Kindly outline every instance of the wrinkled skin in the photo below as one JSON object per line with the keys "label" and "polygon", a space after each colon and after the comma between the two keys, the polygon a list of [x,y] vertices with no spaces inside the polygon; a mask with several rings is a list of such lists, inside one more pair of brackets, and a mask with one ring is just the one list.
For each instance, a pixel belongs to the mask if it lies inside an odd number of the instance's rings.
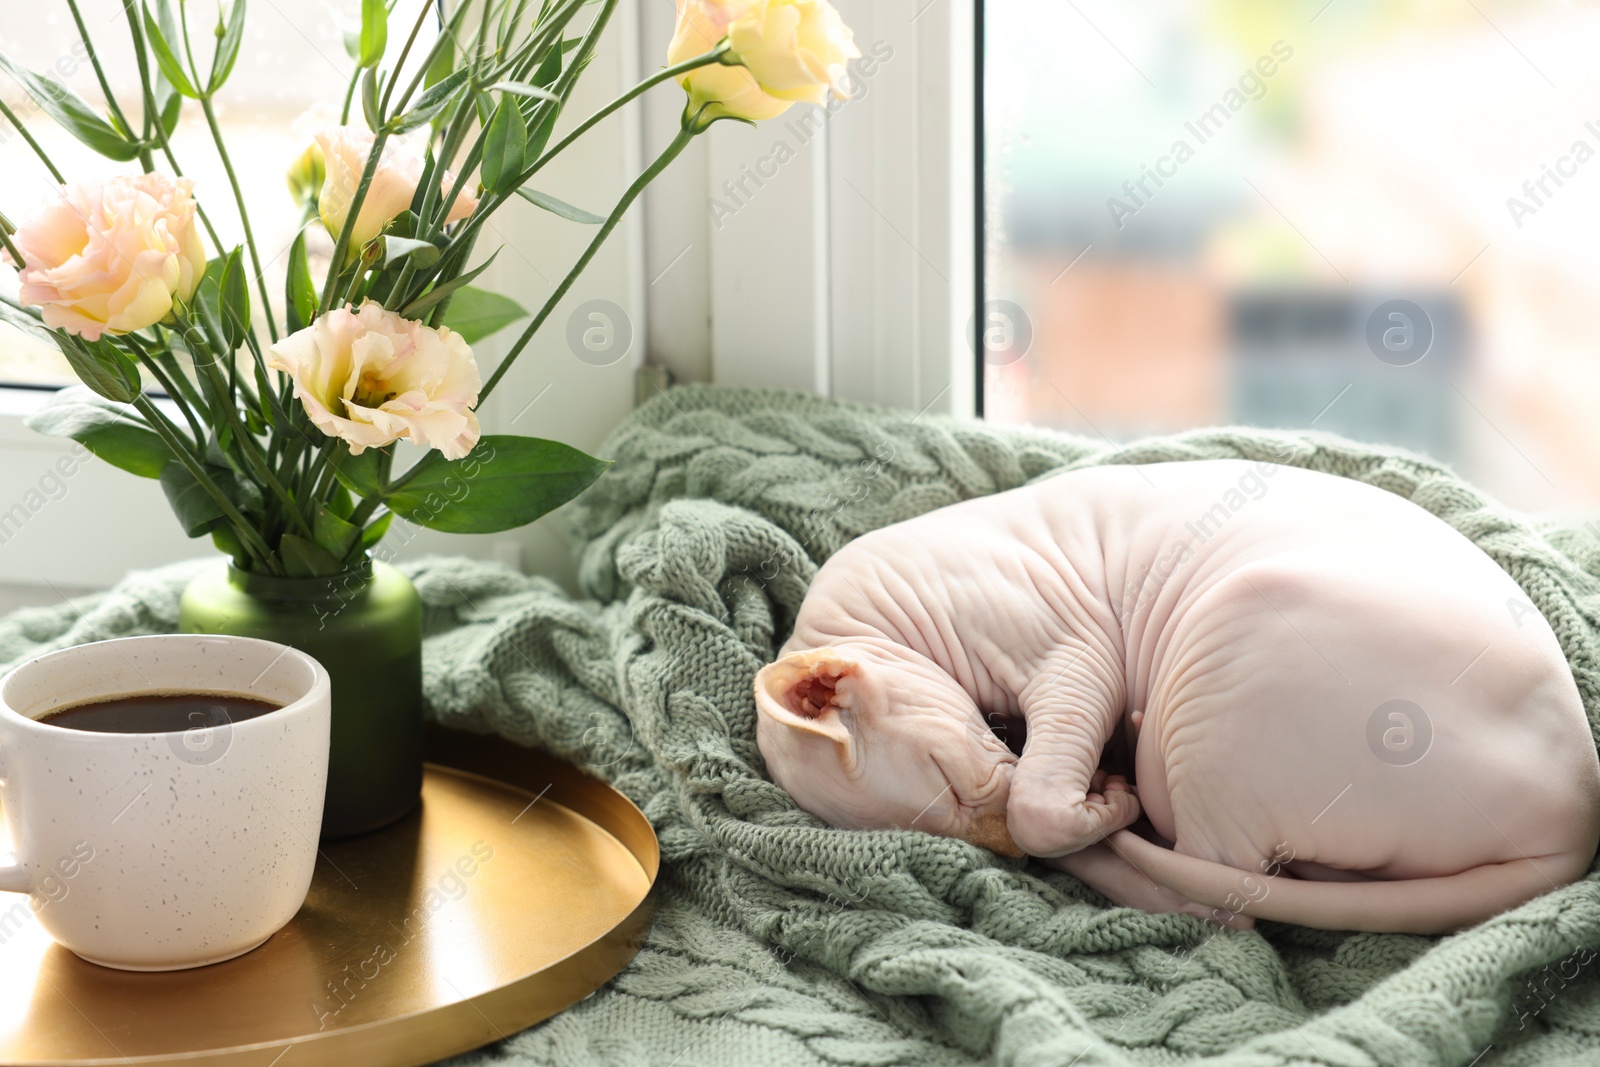
{"label": "wrinkled skin", "polygon": [[1323,928],[1432,933],[1464,927],[1583,876],[1600,840],[1600,763],[1572,675],[1550,626],[1509,576],[1466,538],[1408,500],[1354,481],[1269,463],[1201,461],[1092,468],[941,510],[858,538],[821,567],[780,658],[757,676],[758,740],[773,777],[805,808],[837,827],[907,827],[966,839],[1005,854],[1039,856],[1123,905],[1199,915],[1242,928],[1263,917]]}

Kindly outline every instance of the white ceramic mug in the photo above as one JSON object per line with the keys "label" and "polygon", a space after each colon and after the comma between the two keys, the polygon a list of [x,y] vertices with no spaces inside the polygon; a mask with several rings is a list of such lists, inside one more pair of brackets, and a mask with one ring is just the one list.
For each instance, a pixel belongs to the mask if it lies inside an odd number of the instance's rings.
{"label": "white ceramic mug", "polygon": [[[15,865],[0,867],[0,891],[29,893],[38,921],[56,941],[90,962],[127,970],[170,970],[221,962],[259,946],[293,917],[306,899],[316,859],[328,761],[331,684],[316,660],[294,649],[260,640],[218,636],[163,635],[108,641],[65,649],[25,662],[0,681],[0,799],[14,847]],[[260,717],[167,733],[119,734],[73,729],[36,720],[59,708],[142,693],[204,693],[246,696],[283,706]]]}

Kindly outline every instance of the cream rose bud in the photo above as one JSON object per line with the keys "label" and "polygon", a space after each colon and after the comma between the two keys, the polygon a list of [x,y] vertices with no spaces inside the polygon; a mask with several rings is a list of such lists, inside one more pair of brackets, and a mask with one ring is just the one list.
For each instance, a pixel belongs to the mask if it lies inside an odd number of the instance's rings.
{"label": "cream rose bud", "polygon": [[317,204],[326,176],[323,152],[319,144],[313,141],[290,167],[286,175],[287,184],[295,203],[303,207],[313,207]]}
{"label": "cream rose bud", "polygon": [[[390,138],[385,147],[359,212],[350,240],[350,254],[357,254],[359,249],[379,235],[391,220],[409,209],[426,166],[425,156],[414,144]],[[325,175],[318,200],[318,211],[329,232],[337,239],[343,228],[375,141],[373,133],[344,125],[318,133],[315,138],[324,158]],[[446,223],[467,219],[477,207],[478,200],[464,189],[455,201]],[[446,171],[442,187],[447,194],[453,186],[454,177]]]}
{"label": "cream rose bud", "polygon": [[169,317],[175,302],[189,300],[205,271],[206,257],[197,227],[197,209],[191,180],[152,173],[64,185],[56,196],[23,221],[13,239],[25,263],[19,274],[19,303],[42,308],[43,323],[96,342],[105,333],[121,334],[147,328]]}
{"label": "cream rose bud", "polygon": [[[688,112],[701,114],[703,123],[722,117],[758,121],[776,117],[792,106],[792,102],[778,99],[765,93],[750,72],[742,67],[713,63],[679,76],[678,81],[689,94]],[[676,65],[711,51],[728,35],[729,26],[752,5],[752,0],[679,0],[679,12],[675,33],[668,52],[668,66]]]}
{"label": "cream rose bud", "polygon": [[689,112],[700,113],[702,122],[723,118],[747,119],[753,122],[778,117],[798,102],[820,104],[827,100],[830,86],[840,98],[851,95],[843,90],[847,63],[861,55],[852,32],[828,0],[678,0],[678,27],[666,55],[670,66],[709,52],[726,36],[730,47],[725,62],[698,67],[677,79],[689,94]]}
{"label": "cream rose bud", "polygon": [[345,440],[353,455],[403,439],[439,450],[448,460],[467,456],[482,435],[475,411],[482,380],[470,348],[460,335],[445,327],[432,328],[368,301],[358,310],[339,308],[324,314],[313,323],[269,348],[267,366],[290,375],[297,395],[314,424],[327,435]]}
{"label": "cream rose bud", "polygon": [[848,61],[861,56],[853,35],[829,0],[752,0],[744,11],[731,21],[727,31],[731,47],[730,57],[742,64],[765,93],[781,101],[824,104],[830,88],[837,97],[848,98],[844,85]]}

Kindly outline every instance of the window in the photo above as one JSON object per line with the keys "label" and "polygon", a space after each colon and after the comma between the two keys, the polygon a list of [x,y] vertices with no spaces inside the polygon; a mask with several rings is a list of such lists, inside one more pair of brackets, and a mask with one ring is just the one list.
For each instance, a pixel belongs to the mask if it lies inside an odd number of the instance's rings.
{"label": "window", "polygon": [[1267,6],[1243,0],[1114,4],[1101,0],[991,0],[986,5],[985,115],[988,335],[983,377],[986,415],[1003,423],[1035,422],[1115,438],[1226,423],[1317,429],[1408,446],[1441,458],[1508,504],[1530,508],[1600,503],[1600,428],[1590,410],[1600,378],[1590,311],[1600,293],[1600,256],[1595,243],[1600,133],[1591,104],[1597,71],[1585,49],[1598,17],[1592,9],[1515,0],[1444,4],[1326,0]]}
{"label": "window", "polygon": [[[268,274],[283,270],[283,259],[302,219],[284,184],[287,167],[309,143],[313,128],[336,118],[351,67],[341,40],[343,28],[359,23],[353,3],[312,0],[264,0],[249,9],[251,40],[217,105]],[[38,19],[8,19],[0,29],[0,49],[30,69],[51,76],[100,109],[105,100],[66,4],[51,1]],[[223,236],[240,234],[232,196],[199,107],[189,104],[174,139],[174,152],[185,173],[196,180],[197,194]],[[123,0],[80,0],[79,6],[115,96],[136,117],[139,85]],[[119,164],[93,154],[42,113],[15,82],[0,75],[0,96],[68,176],[136,172],[137,163]],[[0,151],[8,165],[0,169],[0,208],[15,220],[53,192],[53,180],[14,129],[0,119]],[[0,381],[58,385],[75,381],[60,354],[7,330],[0,342]],[[216,4],[199,0],[187,5],[196,38],[208,41]],[[14,292],[15,274],[7,269],[5,282]]]}

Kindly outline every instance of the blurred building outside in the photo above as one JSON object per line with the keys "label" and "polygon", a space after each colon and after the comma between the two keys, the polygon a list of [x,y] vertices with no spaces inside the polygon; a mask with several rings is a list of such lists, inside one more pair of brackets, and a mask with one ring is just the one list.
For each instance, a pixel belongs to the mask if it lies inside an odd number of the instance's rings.
{"label": "blurred building outside", "polygon": [[1600,362],[1591,312],[1600,299],[1600,68],[1591,60],[1600,14],[1593,6],[1524,0],[1324,0],[1268,5],[1241,0],[1148,0],[1124,6],[1098,0],[988,0],[986,11],[989,352],[985,372],[986,414],[997,422],[1046,424],[1119,441],[1146,434],[1223,424],[1316,429],[1408,447],[1446,461],[1507,504],[1532,509],[1600,506]]}

